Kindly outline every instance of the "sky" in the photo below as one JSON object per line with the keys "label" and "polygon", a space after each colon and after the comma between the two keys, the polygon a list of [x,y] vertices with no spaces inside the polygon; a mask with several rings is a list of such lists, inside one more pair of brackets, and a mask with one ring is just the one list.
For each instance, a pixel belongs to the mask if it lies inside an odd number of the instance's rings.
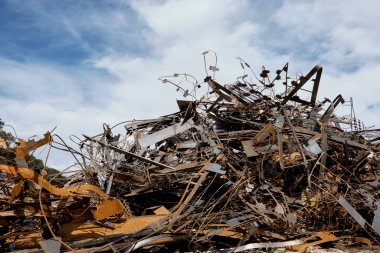
{"label": "sky", "polygon": [[[317,64],[323,65],[323,70],[318,99],[328,98],[332,99],[341,93],[345,99],[353,98],[356,115],[369,127],[380,126],[380,87],[377,75],[380,71],[380,28],[380,2],[376,0],[349,1],[337,0],[302,1],[256,0],[146,0],[132,1],[116,0],[112,1],[72,0],[2,0],[0,4],[0,119],[16,129],[18,138],[42,137],[43,133],[56,127],[55,133],[74,146],[69,140],[70,135],[92,135],[102,132],[103,123],[113,125],[126,120],[150,118],[176,112],[176,99],[181,97],[172,86],[160,82],[157,77],[177,73],[189,73],[201,82],[206,75],[204,68],[202,52],[211,50],[217,53],[219,70],[214,78],[221,84],[236,82],[236,77],[242,75],[242,70],[236,57],[242,57],[258,74],[263,66],[273,72],[288,62],[291,76],[305,74]],[[62,170],[74,160],[58,152],[53,152],[48,160],[51,166]]]}

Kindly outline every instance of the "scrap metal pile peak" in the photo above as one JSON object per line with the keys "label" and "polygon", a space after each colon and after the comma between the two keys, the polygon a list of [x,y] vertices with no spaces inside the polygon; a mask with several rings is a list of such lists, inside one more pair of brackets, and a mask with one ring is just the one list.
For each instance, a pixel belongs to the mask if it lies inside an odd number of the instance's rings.
{"label": "scrap metal pile peak", "polygon": [[[15,152],[14,161],[0,165],[0,170],[7,176],[2,179],[0,223],[2,246],[4,250],[34,248],[35,252],[50,245],[58,251],[98,252],[103,251],[130,252],[134,251],[157,252],[195,251],[238,252],[261,248],[287,247],[302,251],[311,246],[331,242],[348,244],[377,243],[380,230],[378,145],[375,129],[367,129],[355,116],[351,99],[344,99],[341,94],[332,99],[317,100],[323,67],[317,65],[306,74],[293,78],[288,74],[288,64],[276,71],[274,77],[263,67],[260,74],[251,79],[245,71],[252,68],[239,57],[244,74],[233,83],[222,85],[215,80],[216,65],[209,68],[213,75],[207,75],[202,84],[187,73],[159,78],[164,83],[170,83],[189,100],[177,100],[178,112],[154,119],[128,121],[122,134],[113,134],[114,128],[104,124],[104,131],[96,136],[84,135],[77,149],[66,147],[76,158],[81,170],[68,177],[62,188],[49,184],[45,176],[33,171],[25,161],[27,154],[34,149],[36,142],[22,142]],[[336,108],[349,105],[349,115],[339,116],[335,114]],[[192,89],[183,88],[175,78],[182,78],[194,84]],[[196,91],[206,85],[209,91],[198,99]],[[50,134],[44,142],[37,142],[39,146],[51,142]]]}

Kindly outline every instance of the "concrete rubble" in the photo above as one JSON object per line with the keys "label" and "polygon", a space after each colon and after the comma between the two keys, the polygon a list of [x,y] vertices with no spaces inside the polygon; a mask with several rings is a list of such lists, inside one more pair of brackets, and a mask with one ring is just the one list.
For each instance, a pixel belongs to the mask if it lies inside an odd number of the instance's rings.
{"label": "concrete rubble", "polygon": [[[113,133],[114,128],[105,124],[103,132],[95,136],[84,135],[72,148],[48,132],[39,140],[19,141],[16,148],[1,145],[3,157],[0,167],[0,251],[25,252],[242,252],[260,249],[279,248],[302,252],[314,247],[363,246],[371,250],[379,244],[380,225],[378,129],[367,129],[355,116],[351,101],[339,95],[332,99],[316,100],[323,69],[317,64],[309,73],[293,78],[288,74],[288,64],[273,73],[264,68],[258,76],[254,75],[249,65],[239,57],[244,74],[231,84],[222,85],[215,80],[215,73],[220,70],[215,65],[205,69],[210,73],[201,84],[195,81],[191,90],[183,87],[175,80],[192,78],[183,73],[160,78],[163,83],[174,85],[185,98],[177,101],[179,112],[153,119],[123,122],[125,131],[120,134]],[[27,164],[28,154],[46,144],[72,153],[81,169],[67,177],[61,184],[53,184],[43,171],[36,171]],[[349,105],[350,115],[340,116],[335,113],[336,108]],[[209,91],[200,98],[195,95],[198,89],[207,86]]]}

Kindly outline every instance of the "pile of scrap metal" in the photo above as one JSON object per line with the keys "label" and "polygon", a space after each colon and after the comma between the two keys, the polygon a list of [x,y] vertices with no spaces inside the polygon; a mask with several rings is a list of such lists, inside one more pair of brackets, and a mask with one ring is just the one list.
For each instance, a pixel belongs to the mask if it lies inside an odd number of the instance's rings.
{"label": "pile of scrap metal", "polygon": [[[210,76],[206,77],[202,85],[208,85],[209,91],[198,100],[194,94],[201,84],[195,83],[193,92],[183,88],[168,77],[161,79],[165,83],[171,83],[192,100],[177,100],[179,112],[154,119],[128,121],[122,134],[115,134],[112,127],[104,125],[104,132],[94,137],[85,136],[79,143],[78,150],[66,147],[76,158],[83,170],[70,176],[62,188],[51,185],[44,176],[26,167],[25,158],[30,151],[44,144],[52,143],[50,134],[40,141],[21,142],[15,151],[14,163],[0,165],[1,179],[0,243],[3,250],[30,249],[26,252],[133,252],[187,252],[191,251],[234,252],[281,247],[302,251],[312,246],[319,245],[330,247],[336,245],[378,244],[380,231],[379,170],[376,131],[367,129],[352,114],[343,118],[334,114],[335,109],[348,103],[339,95],[333,100],[316,101],[323,67],[316,66],[306,75],[292,80],[288,75],[288,64],[276,72],[276,76],[270,80],[269,71],[264,68],[254,84],[244,75],[233,84],[221,85]],[[249,68],[248,64],[242,61],[242,68]],[[310,92],[305,98],[301,98],[301,93]],[[209,70],[218,71],[217,66],[211,66]],[[172,78],[189,76],[176,74]]]}

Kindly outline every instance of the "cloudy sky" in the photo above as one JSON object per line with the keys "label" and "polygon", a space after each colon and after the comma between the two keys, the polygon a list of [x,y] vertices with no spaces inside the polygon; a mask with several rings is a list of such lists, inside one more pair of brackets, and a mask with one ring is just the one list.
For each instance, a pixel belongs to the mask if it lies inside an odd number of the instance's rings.
{"label": "cloudy sky", "polygon": [[[0,93],[1,119],[16,128],[18,137],[27,138],[34,135],[41,135],[57,126],[55,132],[67,140],[69,135],[94,134],[101,132],[103,122],[112,125],[124,120],[149,118],[174,112],[177,108],[175,101],[179,96],[173,87],[158,82],[158,76],[176,73],[189,73],[201,81],[205,76],[202,52],[210,49],[217,53],[219,70],[215,79],[222,84],[232,82],[243,73],[235,57],[240,56],[258,73],[263,65],[273,71],[289,62],[290,73],[294,76],[300,73],[306,73],[318,63],[324,67],[318,99],[332,98],[341,93],[345,99],[353,96],[356,114],[367,126],[380,125],[380,87],[377,75],[380,71],[380,28],[380,1],[339,1],[335,0],[315,1],[297,1],[191,0],[91,1],[62,0],[58,1],[38,0],[0,0]],[[54,153],[49,161],[53,166],[61,168],[72,162]]]}

